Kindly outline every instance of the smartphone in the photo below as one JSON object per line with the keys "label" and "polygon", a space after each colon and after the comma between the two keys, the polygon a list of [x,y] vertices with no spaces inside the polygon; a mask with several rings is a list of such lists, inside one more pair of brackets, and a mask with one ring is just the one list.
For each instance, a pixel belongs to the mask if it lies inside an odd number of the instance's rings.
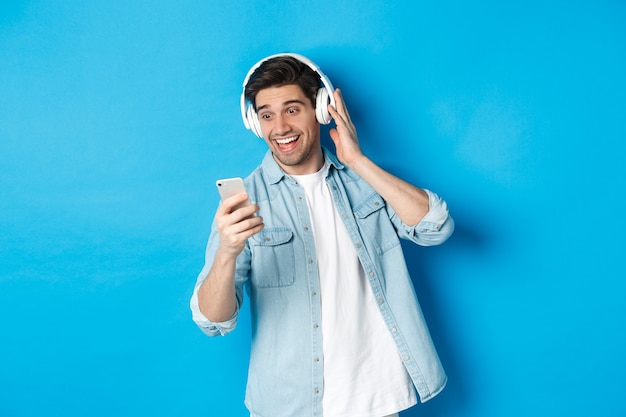
{"label": "smartphone", "polygon": [[[216,185],[221,199],[222,201],[234,195],[242,193],[247,192],[242,178],[238,177],[232,178],[220,179],[216,181]],[[237,205],[234,209],[235,210],[250,204],[249,198],[245,200],[245,201]]]}

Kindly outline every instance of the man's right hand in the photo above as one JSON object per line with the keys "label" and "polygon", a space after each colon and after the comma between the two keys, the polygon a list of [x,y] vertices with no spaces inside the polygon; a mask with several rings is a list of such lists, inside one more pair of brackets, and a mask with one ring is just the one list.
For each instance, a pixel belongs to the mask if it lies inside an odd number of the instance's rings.
{"label": "man's right hand", "polygon": [[261,231],[264,226],[262,217],[254,215],[259,209],[258,205],[252,204],[237,208],[237,206],[246,201],[248,197],[246,193],[242,193],[225,199],[220,205],[216,213],[215,218],[220,237],[220,246],[219,250],[225,255],[235,257],[239,255],[245,246],[245,243],[248,238]]}

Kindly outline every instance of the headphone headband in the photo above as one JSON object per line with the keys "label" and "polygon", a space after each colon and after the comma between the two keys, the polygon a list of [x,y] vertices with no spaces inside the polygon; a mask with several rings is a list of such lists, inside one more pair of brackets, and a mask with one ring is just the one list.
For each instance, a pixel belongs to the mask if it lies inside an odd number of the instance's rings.
{"label": "headphone headband", "polygon": [[246,128],[253,131],[258,137],[262,137],[259,121],[252,104],[247,102],[245,95],[245,89],[253,73],[265,62],[271,59],[279,57],[291,57],[305,64],[318,74],[323,85],[318,91],[315,106],[317,120],[322,124],[328,124],[331,119],[326,107],[329,103],[335,108],[334,87],[328,78],[314,62],[302,55],[294,53],[280,53],[266,57],[255,64],[248,72],[243,82],[240,100],[240,106],[243,122]]}

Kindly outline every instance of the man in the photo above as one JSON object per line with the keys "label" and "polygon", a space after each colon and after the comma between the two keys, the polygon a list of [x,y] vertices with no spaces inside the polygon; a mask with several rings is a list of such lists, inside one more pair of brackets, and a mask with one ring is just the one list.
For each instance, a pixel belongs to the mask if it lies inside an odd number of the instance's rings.
{"label": "man", "polygon": [[[281,54],[264,59],[252,68],[245,80],[241,106],[245,124],[265,140],[269,149],[261,165],[245,179],[248,192],[224,200],[217,210],[206,254],[206,263],[198,279],[191,302],[194,320],[207,335],[226,334],[235,328],[245,286],[251,302],[252,334],[246,403],[253,417],[351,416],[378,417],[391,415],[417,404],[417,393],[423,402],[442,391],[446,379],[413,290],[398,238],[405,238],[421,245],[437,245],[446,240],[454,228],[445,203],[436,194],[416,187],[388,173],[363,154],[340,90],[334,90],[326,76],[307,58],[293,54]],[[320,123],[327,123],[332,118],[337,126],[329,131],[336,148],[336,156],[320,145]],[[249,197],[253,204],[234,209]]]}

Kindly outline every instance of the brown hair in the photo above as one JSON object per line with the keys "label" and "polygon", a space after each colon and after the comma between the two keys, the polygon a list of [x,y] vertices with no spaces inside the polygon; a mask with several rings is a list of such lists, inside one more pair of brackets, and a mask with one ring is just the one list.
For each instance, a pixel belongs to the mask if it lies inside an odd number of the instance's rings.
{"label": "brown hair", "polygon": [[315,109],[316,96],[321,84],[318,74],[306,64],[291,56],[279,56],[263,62],[252,74],[244,90],[245,98],[251,102],[254,109],[256,112],[256,106],[255,99],[258,92],[263,89],[273,87],[278,87],[291,84],[298,85],[310,100],[313,107]]}

